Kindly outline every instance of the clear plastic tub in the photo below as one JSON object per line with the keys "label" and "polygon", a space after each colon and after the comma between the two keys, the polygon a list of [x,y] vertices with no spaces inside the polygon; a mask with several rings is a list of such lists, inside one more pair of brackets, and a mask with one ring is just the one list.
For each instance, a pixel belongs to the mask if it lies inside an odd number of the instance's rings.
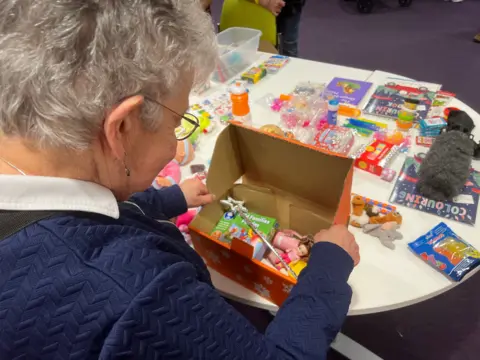
{"label": "clear plastic tub", "polygon": [[216,35],[219,49],[219,54],[220,58],[215,71],[212,77],[213,82],[225,83],[249,68],[257,59],[257,52],[262,32],[254,29],[237,27],[232,27]]}

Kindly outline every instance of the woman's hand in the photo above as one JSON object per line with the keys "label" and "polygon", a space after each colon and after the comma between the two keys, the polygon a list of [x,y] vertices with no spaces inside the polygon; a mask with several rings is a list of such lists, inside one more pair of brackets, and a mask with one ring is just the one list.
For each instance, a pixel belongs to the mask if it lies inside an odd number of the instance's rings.
{"label": "woman's hand", "polygon": [[260,5],[270,11],[276,16],[278,16],[282,10],[285,5],[285,1],[283,0],[259,0],[259,5]]}
{"label": "woman's hand", "polygon": [[197,177],[190,179],[186,180],[179,185],[185,197],[188,207],[191,208],[205,205],[211,203],[215,199],[214,195],[210,194],[205,184],[199,179]]}
{"label": "woman's hand", "polygon": [[314,236],[315,243],[320,242],[330,242],[339,246],[348,253],[351,257],[353,261],[355,266],[359,263],[360,259],[359,247],[355,240],[354,235],[348,231],[347,227],[343,225],[333,225],[330,229],[321,231]]}

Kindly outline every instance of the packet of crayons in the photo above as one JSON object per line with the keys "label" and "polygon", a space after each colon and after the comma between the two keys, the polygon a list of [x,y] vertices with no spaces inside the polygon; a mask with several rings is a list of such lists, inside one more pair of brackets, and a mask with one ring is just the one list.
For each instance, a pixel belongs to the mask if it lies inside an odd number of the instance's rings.
{"label": "packet of crayons", "polygon": [[480,264],[480,253],[471,245],[458,236],[449,226],[442,222],[420,238],[408,244],[409,248],[423,260],[449,277],[452,281],[459,281],[469,272]]}

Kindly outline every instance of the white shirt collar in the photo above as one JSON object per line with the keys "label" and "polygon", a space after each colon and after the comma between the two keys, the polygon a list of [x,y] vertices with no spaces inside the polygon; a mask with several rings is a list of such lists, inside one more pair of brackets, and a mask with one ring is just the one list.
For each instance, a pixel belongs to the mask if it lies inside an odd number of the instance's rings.
{"label": "white shirt collar", "polygon": [[48,210],[71,211],[80,211],[101,214],[114,218],[119,218],[119,209],[117,201],[110,190],[100,185],[94,183],[83,181],[64,178],[33,176],[9,175],[0,175],[0,210]]}

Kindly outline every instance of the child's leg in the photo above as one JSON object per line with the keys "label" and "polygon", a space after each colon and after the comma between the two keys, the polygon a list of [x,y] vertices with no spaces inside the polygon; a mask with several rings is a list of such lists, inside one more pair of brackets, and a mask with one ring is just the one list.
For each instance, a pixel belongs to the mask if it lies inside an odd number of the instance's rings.
{"label": "child's leg", "polygon": [[285,56],[296,57],[298,56],[298,46],[299,28],[301,16],[301,10],[291,12],[289,11],[281,12],[277,19],[277,32],[281,34],[280,53]]}

